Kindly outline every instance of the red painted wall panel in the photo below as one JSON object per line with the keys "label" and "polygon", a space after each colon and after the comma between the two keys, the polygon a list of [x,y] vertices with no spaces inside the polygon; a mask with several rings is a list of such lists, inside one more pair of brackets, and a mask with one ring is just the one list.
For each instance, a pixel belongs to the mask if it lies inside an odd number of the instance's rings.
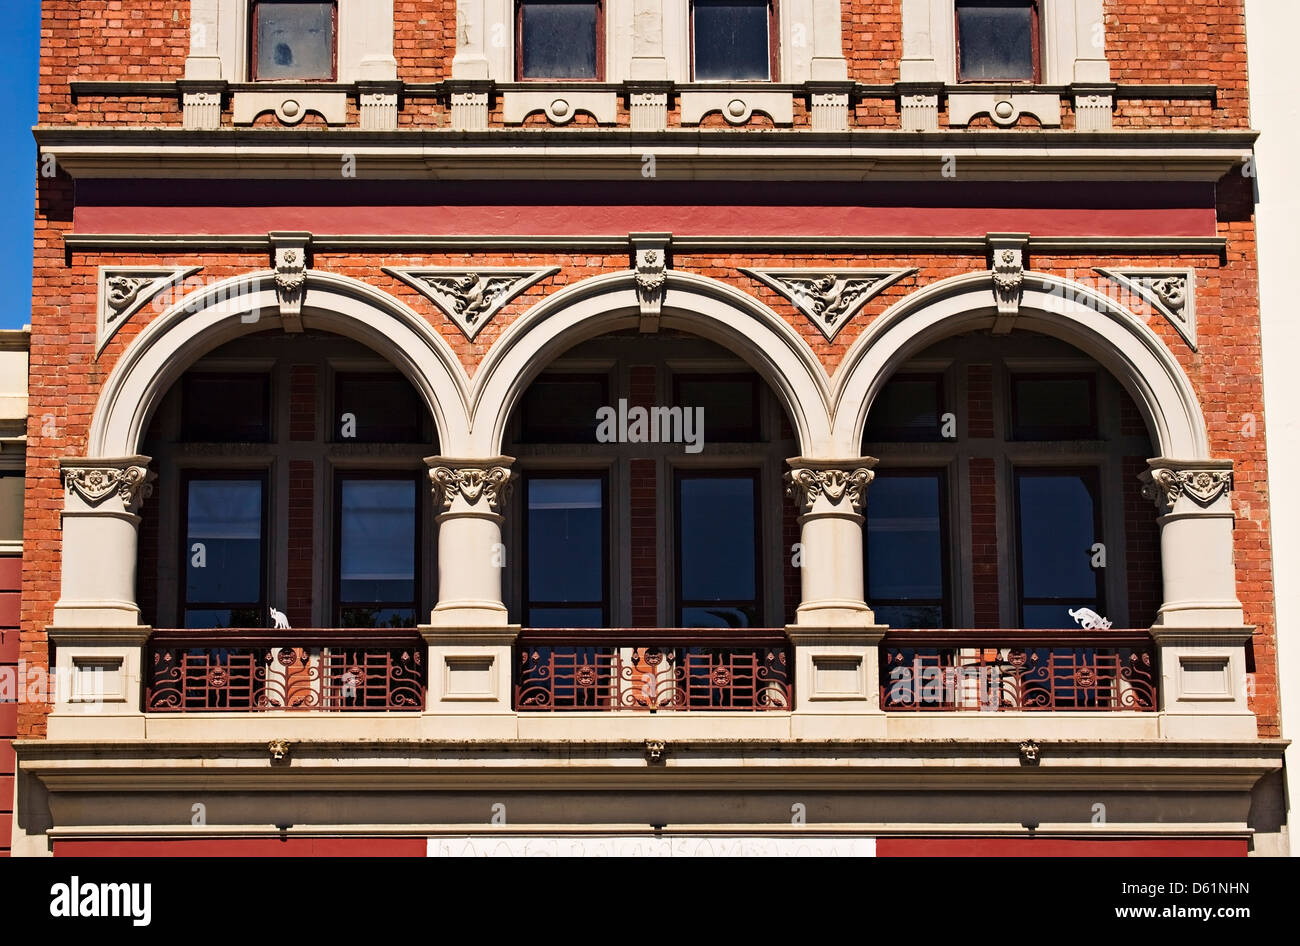
{"label": "red painted wall panel", "polygon": [[135,840],[56,840],[52,849],[55,857],[317,857],[344,856],[393,857],[422,857],[426,855],[427,843],[424,838],[290,838],[283,841],[277,838],[224,838],[218,839]]}
{"label": "red painted wall panel", "polygon": [[884,857],[1246,857],[1248,852],[1247,841],[1243,839],[1121,839],[1027,838],[882,838],[877,841],[877,856]]}
{"label": "red painted wall panel", "polygon": [[22,559],[18,556],[0,557],[0,591],[17,591],[21,589],[21,581]]}

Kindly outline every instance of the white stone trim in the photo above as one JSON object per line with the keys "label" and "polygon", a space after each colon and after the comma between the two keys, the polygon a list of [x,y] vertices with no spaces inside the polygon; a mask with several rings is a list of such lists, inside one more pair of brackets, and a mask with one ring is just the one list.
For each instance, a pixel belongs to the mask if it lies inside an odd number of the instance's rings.
{"label": "white stone trim", "polygon": [[593,116],[599,124],[614,124],[617,120],[618,97],[616,92],[586,91],[575,88],[556,91],[531,91],[511,90],[503,93],[503,119],[506,124],[520,124],[530,115],[540,110],[552,124],[562,125],[569,123],[581,111]]}
{"label": "white stone trim", "polygon": [[[1059,338],[1083,350],[1111,372],[1130,393],[1153,433],[1154,444],[1164,455],[1200,460],[1210,457],[1205,419],[1191,383],[1162,340],[1136,315],[1091,288],[1047,273],[1025,272],[1017,326]],[[991,272],[956,276],[934,284],[898,302],[879,317],[854,341],[834,379],[834,445],[844,456],[859,450],[870,403],[895,369],[911,355],[936,340],[970,328],[991,325],[998,310]]]}
{"label": "white stone trim", "polygon": [[[202,267],[126,267],[100,266],[98,274],[98,293],[96,359],[120,328],[147,304],[161,293],[200,271]],[[123,283],[109,284],[115,280],[127,280]]]}
{"label": "white stone trim", "polygon": [[[230,82],[241,82],[250,79],[249,49],[250,5],[246,0],[190,0],[190,54],[186,61],[185,79],[210,80],[220,79]],[[350,83],[360,80],[396,80],[397,66],[394,54],[394,0],[338,0],[337,82]]]}
{"label": "white stone trim", "polygon": [[[124,456],[133,454],[141,443],[148,420],[160,400],[191,363],[228,340],[266,328],[262,317],[278,319],[279,307],[273,272],[265,271],[232,278],[189,294],[152,321],[125,351],[102,388],[86,444],[90,456]],[[318,328],[349,337],[377,351],[407,376],[431,410],[444,451],[452,454],[468,442],[467,377],[449,344],[418,314],[393,297],[362,282],[338,275],[308,270],[301,322],[308,328]]]}
{"label": "white stone trim", "polygon": [[734,89],[715,91],[684,91],[680,93],[680,115],[682,125],[698,125],[707,114],[717,111],[731,125],[741,125],[748,122],[755,111],[765,114],[777,125],[791,125],[793,121],[793,93],[752,91],[747,87],[737,85]]}
{"label": "white stone trim", "polygon": [[1054,93],[1027,94],[979,93],[951,93],[948,97],[949,124],[953,126],[967,126],[977,115],[986,114],[1000,127],[1013,127],[1023,114],[1033,115],[1043,127],[1059,127],[1061,123],[1061,111],[1060,96]]}
{"label": "white stone trim", "polygon": [[[1111,80],[1105,49],[1104,0],[1039,0],[1041,80],[1044,85],[1105,84]],[[903,50],[900,78],[903,83],[956,83],[955,0],[902,0]],[[1094,45],[1099,37],[1101,46]]]}
{"label": "white stone trim", "polygon": [[[818,359],[796,331],[775,312],[738,290],[707,277],[669,270],[660,318],[660,328],[684,330],[716,342],[744,359],[767,381],[788,412],[803,453],[810,457],[825,456],[830,439],[829,381]],[[581,341],[616,330],[639,327],[641,314],[634,271],[597,276],[571,285],[545,299],[511,323],[501,334],[475,373],[472,393],[472,456],[491,456],[499,452],[510,414],[528,384],[556,356]]]}

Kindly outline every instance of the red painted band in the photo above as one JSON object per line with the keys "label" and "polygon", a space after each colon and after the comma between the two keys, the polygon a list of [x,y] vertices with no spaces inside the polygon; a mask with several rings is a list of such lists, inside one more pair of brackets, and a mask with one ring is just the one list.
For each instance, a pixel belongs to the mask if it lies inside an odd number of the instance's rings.
{"label": "red painted band", "polygon": [[1245,839],[1078,839],[1043,837],[1039,838],[893,838],[880,838],[877,842],[877,857],[1215,857],[1245,857],[1249,851]]}

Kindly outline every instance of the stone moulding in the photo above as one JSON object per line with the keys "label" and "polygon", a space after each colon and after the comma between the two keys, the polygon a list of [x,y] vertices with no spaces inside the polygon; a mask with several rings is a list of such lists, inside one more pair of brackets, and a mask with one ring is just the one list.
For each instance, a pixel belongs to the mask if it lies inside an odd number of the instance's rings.
{"label": "stone moulding", "polygon": [[133,511],[153,493],[152,481],[157,477],[148,468],[148,457],[132,457],[118,459],[68,458],[61,461],[65,492],[77,495],[91,507],[98,506],[110,496],[116,493],[128,511]]}
{"label": "stone moulding", "polygon": [[833,506],[839,506],[846,502],[854,513],[860,513],[866,500],[867,489],[874,476],[872,469],[875,461],[820,461],[796,458],[789,461],[791,468],[786,474],[787,494],[793,498],[801,514],[806,515],[812,513],[819,500],[824,498]]}
{"label": "stone moulding", "polygon": [[828,341],[832,341],[839,332],[871,299],[902,278],[916,272],[916,268],[894,269],[848,268],[836,269],[756,269],[742,268],[740,271],[760,281],[786,298],[808,317]]}
{"label": "stone moulding", "polygon": [[118,267],[104,266],[99,268],[98,289],[96,359],[100,356],[107,345],[124,324],[152,300],[199,271],[203,267]]}
{"label": "stone moulding", "polygon": [[451,511],[457,499],[462,499],[467,506],[475,507],[481,498],[491,513],[500,515],[508,499],[512,483],[512,475],[509,465],[503,462],[499,465],[491,461],[482,461],[481,465],[468,465],[475,461],[443,460],[439,458],[430,461],[429,477],[432,483],[437,501],[445,512]]}
{"label": "stone moulding", "polygon": [[1230,493],[1233,485],[1233,473],[1230,461],[1210,462],[1184,465],[1162,460],[1152,461],[1151,470],[1141,475],[1143,497],[1154,502],[1157,508],[1163,512],[1172,512],[1180,499],[1185,495],[1202,507],[1208,507],[1223,495]]}
{"label": "stone moulding", "polygon": [[1142,299],[1171,324],[1193,351],[1197,350],[1195,293],[1196,283],[1196,270],[1190,267],[1172,268],[1099,268],[1095,271],[1116,282]]}
{"label": "stone moulding", "polygon": [[384,271],[410,286],[431,301],[449,317],[471,341],[497,312],[532,285],[558,272],[559,266],[525,268],[497,267],[443,267],[407,268],[385,267]]}

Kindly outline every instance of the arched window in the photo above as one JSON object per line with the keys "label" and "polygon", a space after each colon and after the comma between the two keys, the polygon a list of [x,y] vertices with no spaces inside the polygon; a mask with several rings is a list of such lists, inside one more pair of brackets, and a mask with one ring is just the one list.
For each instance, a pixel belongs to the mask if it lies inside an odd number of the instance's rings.
{"label": "arched window", "polygon": [[1117,627],[1149,627],[1161,600],[1157,526],[1135,480],[1153,454],[1148,433],[1132,400],[1113,377],[1080,351],[1046,336],[1018,331],[1003,337],[974,332],[937,343],[902,366],[880,391],[868,418],[862,451],[881,460],[868,493],[865,528],[866,597],[881,622],[900,628],[974,627],[1075,628],[1083,609],[1094,611]]}
{"label": "arched window", "polygon": [[798,602],[798,580],[788,552],[797,538],[793,508],[783,497],[784,460],[798,453],[789,423],[774,396],[745,362],[710,342],[666,331],[652,336],[631,332],[608,335],[579,345],[547,367],[524,394],[508,428],[505,452],[517,458],[518,483],[506,524],[512,567],[506,592],[512,620],[530,627],[640,627],[749,628],[783,626]]}
{"label": "arched window", "polygon": [[194,364],[166,396],[152,419],[144,447],[160,475],[142,524],[138,594],[145,619],[155,626],[201,628],[259,628],[269,626],[271,607],[284,612],[294,627],[412,627],[426,621],[434,602],[434,513],[424,458],[438,452],[431,416],[411,384],[395,368],[365,347],[339,337],[309,332],[295,335],[258,334],[226,344]]}

